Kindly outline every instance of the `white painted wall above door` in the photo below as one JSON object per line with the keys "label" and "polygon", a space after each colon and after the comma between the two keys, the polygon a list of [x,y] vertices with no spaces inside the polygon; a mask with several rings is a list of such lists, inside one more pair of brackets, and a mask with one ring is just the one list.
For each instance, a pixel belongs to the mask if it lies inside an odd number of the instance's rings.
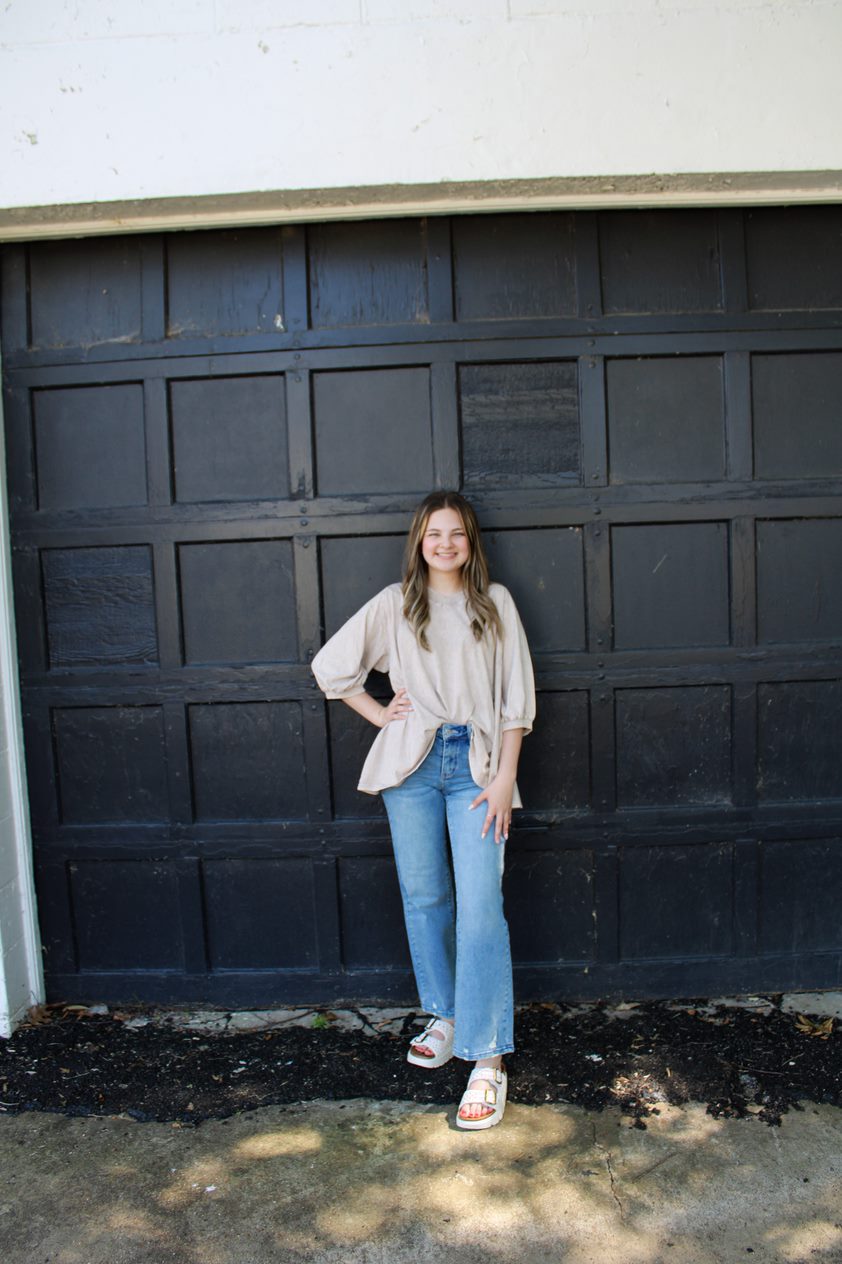
{"label": "white painted wall above door", "polygon": [[0,205],[10,208],[273,191],[670,173],[824,172],[842,169],[842,78],[838,73],[842,10],[838,0],[419,0],[7,0],[0,15]]}

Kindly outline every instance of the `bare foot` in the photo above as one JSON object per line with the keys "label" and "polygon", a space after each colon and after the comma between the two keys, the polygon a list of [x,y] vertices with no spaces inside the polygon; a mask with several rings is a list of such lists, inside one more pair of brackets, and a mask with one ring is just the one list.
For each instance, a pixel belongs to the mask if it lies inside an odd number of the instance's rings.
{"label": "bare foot", "polygon": [[[471,1102],[464,1105],[458,1111],[459,1117],[466,1119],[483,1119],[494,1113],[494,1103]],[[478,1078],[473,1080],[471,1087],[482,1090],[490,1090],[496,1095],[499,1087],[492,1076],[489,1080]],[[491,1058],[481,1059],[476,1062],[476,1067],[500,1068],[502,1064],[502,1054]]]}

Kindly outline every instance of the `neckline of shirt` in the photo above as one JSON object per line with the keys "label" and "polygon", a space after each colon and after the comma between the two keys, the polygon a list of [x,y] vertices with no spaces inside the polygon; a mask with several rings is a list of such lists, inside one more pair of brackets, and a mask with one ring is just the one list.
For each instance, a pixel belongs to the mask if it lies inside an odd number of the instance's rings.
{"label": "neckline of shirt", "polygon": [[428,600],[433,603],[454,604],[461,602],[465,603],[465,594],[464,589],[460,589],[453,593],[443,593],[433,589],[428,586],[427,589]]}

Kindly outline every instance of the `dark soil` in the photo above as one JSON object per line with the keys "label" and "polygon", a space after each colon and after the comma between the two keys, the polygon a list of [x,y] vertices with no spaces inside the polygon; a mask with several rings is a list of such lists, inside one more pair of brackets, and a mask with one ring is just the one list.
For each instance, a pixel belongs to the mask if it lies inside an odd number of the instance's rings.
{"label": "dark soil", "polygon": [[[283,1027],[258,1032],[206,1035],[164,1022],[127,1028],[128,1013],[93,1014],[78,1008],[50,1006],[0,1045],[0,1112],[48,1111],[74,1115],[125,1115],[141,1121],[172,1121],[184,1126],[268,1105],[319,1099],[369,1098],[446,1104],[457,1101],[466,1084],[466,1065],[457,1060],[430,1072],[405,1061],[408,1039],[419,1031],[412,1014],[406,1017],[403,1036],[340,1031],[329,1025],[314,1029]],[[566,1102],[597,1110],[614,1103],[641,1128],[662,1103],[704,1102],[713,1116],[754,1117],[773,1125],[804,1100],[842,1105],[842,1030],[834,1020],[810,1020],[783,1012],[774,1004],[769,1012],[691,1004],[642,1003],[617,1016],[600,1004],[579,1012],[554,1004],[527,1006],[517,1011],[516,1053],[507,1057],[510,1101],[532,1104]]]}

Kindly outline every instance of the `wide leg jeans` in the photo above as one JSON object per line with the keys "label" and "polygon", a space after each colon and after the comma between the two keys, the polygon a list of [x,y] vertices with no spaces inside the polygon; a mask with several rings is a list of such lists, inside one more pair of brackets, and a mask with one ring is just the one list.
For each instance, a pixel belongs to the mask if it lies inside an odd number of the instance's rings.
{"label": "wide leg jeans", "polygon": [[[405,781],[382,792],[390,825],[412,961],[422,1009],[439,1017],[455,1019],[454,1054],[469,1061],[513,1051],[513,988],[509,932],[503,909],[502,884],[505,843],[495,844],[492,827],[484,839],[480,836],[487,812],[484,803],[471,812],[470,804],[481,791],[472,778],[468,761],[470,726],[441,725],[428,757]],[[448,858],[448,834],[453,873]]]}

